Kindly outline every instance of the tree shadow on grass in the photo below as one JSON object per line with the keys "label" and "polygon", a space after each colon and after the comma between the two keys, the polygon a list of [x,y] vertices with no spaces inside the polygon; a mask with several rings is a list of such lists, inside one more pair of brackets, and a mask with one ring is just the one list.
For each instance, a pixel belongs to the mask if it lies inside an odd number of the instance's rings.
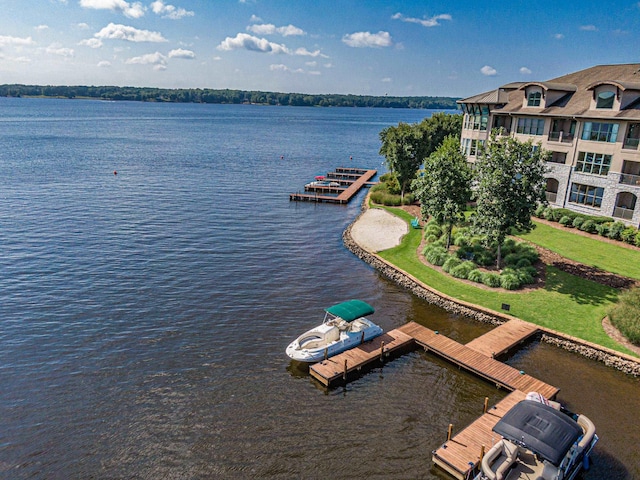
{"label": "tree shadow on grass", "polygon": [[616,303],[619,292],[614,288],[607,286],[569,274],[556,268],[549,266],[547,268],[545,290],[551,291],[570,296],[576,303],[583,305],[591,305],[595,306],[602,305],[606,303]]}

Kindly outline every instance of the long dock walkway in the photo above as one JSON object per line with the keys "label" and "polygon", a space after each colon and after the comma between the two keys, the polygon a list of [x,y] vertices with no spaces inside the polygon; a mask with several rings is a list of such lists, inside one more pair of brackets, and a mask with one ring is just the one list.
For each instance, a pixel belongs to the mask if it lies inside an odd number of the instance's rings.
{"label": "long dock walkway", "polygon": [[336,169],[336,172],[328,172],[327,178],[345,179],[349,181],[348,186],[336,196],[326,195],[315,193],[311,194],[307,193],[294,193],[290,194],[290,201],[308,201],[324,203],[330,203],[345,204],[349,202],[364,186],[370,186],[369,180],[377,174],[377,170],[349,169],[342,167]]}
{"label": "long dock walkway", "polygon": [[389,357],[403,353],[415,346],[413,338],[397,329],[381,335],[367,342],[321,362],[311,365],[309,371],[311,376],[327,387],[331,387],[337,383],[346,383],[348,379],[363,369]]}
{"label": "long dock walkway", "polygon": [[493,358],[499,357],[539,332],[539,328],[534,324],[515,319],[513,319],[495,328],[483,335],[466,344],[466,346],[486,355]]}
{"label": "long dock walkway", "polygon": [[[535,391],[550,399],[554,398],[557,394],[559,389],[528,375],[521,371],[497,360],[466,345],[461,344],[447,337],[414,322],[410,322],[398,329],[415,339],[418,344],[427,350],[495,384],[510,391],[519,390],[525,392]],[[484,335],[475,340],[483,339]]]}
{"label": "long dock walkway", "polygon": [[469,471],[475,469],[480,461],[482,453],[487,451],[502,437],[491,431],[495,425],[513,406],[526,397],[526,393],[516,390],[510,394],[494,406],[490,408],[480,417],[452,438],[448,440],[439,448],[432,453],[432,461],[438,466],[459,480],[466,480],[469,476]]}

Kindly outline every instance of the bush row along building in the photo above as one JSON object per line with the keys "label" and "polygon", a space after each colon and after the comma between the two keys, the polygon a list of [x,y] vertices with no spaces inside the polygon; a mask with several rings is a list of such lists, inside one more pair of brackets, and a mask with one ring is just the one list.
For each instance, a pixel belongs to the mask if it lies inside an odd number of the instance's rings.
{"label": "bush row along building", "polygon": [[640,64],[596,66],[547,81],[509,83],[493,91],[483,93],[457,101],[464,113],[461,145],[470,162],[475,160],[479,145],[488,139],[492,130],[497,129],[500,135],[511,135],[524,142],[531,138],[552,154],[548,167],[546,195],[551,207],[564,208],[589,215],[608,216],[636,227],[640,224],[640,149]]}

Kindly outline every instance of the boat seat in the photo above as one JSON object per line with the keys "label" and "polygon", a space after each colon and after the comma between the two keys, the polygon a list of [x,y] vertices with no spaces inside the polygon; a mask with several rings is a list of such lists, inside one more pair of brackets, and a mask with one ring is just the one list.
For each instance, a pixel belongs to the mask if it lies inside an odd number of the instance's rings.
{"label": "boat seat", "polygon": [[518,447],[508,441],[502,440],[494,445],[484,456],[482,460],[482,471],[489,480],[504,480],[510,467],[514,464],[517,459],[518,453]]}

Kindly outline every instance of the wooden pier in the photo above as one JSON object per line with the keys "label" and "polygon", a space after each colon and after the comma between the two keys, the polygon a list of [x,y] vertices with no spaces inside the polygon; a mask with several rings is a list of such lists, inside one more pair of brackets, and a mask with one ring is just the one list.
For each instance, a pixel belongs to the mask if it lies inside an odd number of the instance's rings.
{"label": "wooden pier", "polygon": [[439,467],[454,477],[460,480],[466,480],[469,476],[470,471],[476,469],[483,454],[502,438],[491,430],[495,425],[513,406],[526,397],[526,393],[516,390],[510,394],[494,406],[490,408],[480,417],[452,438],[448,439],[443,445],[432,453],[432,461]]}
{"label": "wooden pier", "polygon": [[[294,193],[290,194],[290,201],[307,201],[323,203],[329,203],[346,204],[359,192],[361,188],[372,184],[368,181],[377,174],[377,170],[372,170],[344,167],[339,167],[333,172],[327,173],[327,178],[346,186],[346,188],[339,189],[336,187],[325,187],[335,189],[335,191],[317,190],[313,193]],[[322,193],[337,193],[337,195],[328,195]]]}
{"label": "wooden pier", "polygon": [[356,377],[364,370],[385,360],[403,353],[414,348],[415,344],[412,337],[397,329],[381,335],[352,349],[310,366],[309,373],[316,379],[325,386],[330,387],[340,383],[347,383],[350,378]]}
{"label": "wooden pier", "polygon": [[501,356],[527,340],[539,332],[539,328],[534,324],[527,322],[513,319],[497,327],[483,335],[466,344],[466,346],[486,355],[493,358]]}
{"label": "wooden pier", "polygon": [[[554,398],[560,389],[543,382],[517,369],[499,361],[471,347],[471,342],[482,346],[483,350],[496,351],[491,342],[500,336],[486,334],[465,345],[461,344],[449,338],[414,322],[410,322],[399,329],[415,339],[416,343],[425,349],[467,370],[472,373],[493,383],[500,388],[504,388],[510,391],[519,390],[525,392],[535,391],[550,399]],[[509,349],[523,340],[512,335],[510,346],[505,347],[504,342],[500,342],[501,348]],[[527,330],[523,330],[527,336],[533,335]]]}

